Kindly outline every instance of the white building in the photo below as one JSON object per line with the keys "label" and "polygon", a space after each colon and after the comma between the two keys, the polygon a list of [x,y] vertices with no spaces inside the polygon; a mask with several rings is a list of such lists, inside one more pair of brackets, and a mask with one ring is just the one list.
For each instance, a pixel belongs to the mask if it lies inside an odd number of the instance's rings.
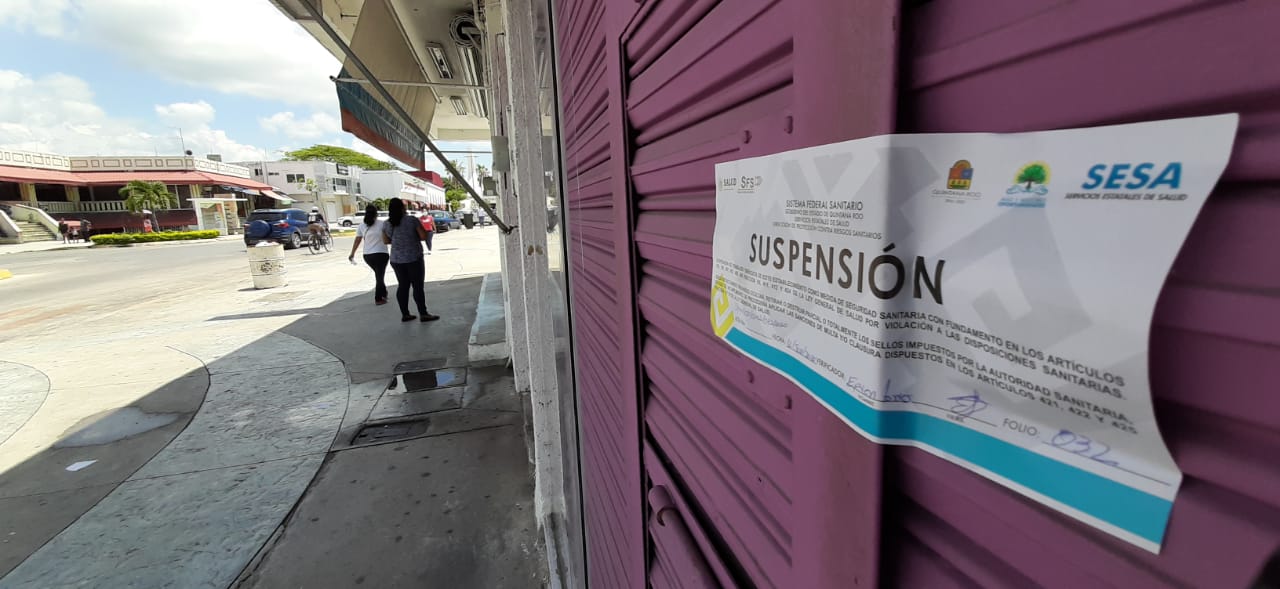
{"label": "white building", "polygon": [[302,208],[319,207],[327,219],[336,219],[342,216],[355,214],[359,209],[359,200],[363,199],[362,175],[367,173],[362,168],[324,161],[258,161],[254,162],[240,162],[236,164],[251,169],[253,179],[272,185],[277,191],[286,195],[294,201],[293,207]]}
{"label": "white building", "polygon": [[364,194],[368,199],[395,198],[416,202],[429,208],[444,209],[446,204],[445,189],[433,183],[417,178],[399,170],[387,170],[383,171],[364,171],[362,177]]}

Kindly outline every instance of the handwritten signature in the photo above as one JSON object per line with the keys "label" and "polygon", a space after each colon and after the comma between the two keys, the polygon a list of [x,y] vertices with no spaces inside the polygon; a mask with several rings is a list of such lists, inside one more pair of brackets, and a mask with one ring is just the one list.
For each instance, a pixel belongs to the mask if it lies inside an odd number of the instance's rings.
{"label": "handwritten signature", "polygon": [[912,395],[908,393],[892,393],[891,384],[891,379],[886,380],[885,388],[883,394],[868,386],[863,383],[855,376],[850,376],[846,382],[846,386],[855,392],[876,401],[894,403],[913,403]]}
{"label": "handwritten signature", "polygon": [[1066,430],[1061,430],[1050,440],[1050,445],[1074,454],[1080,455],[1103,464],[1114,467],[1118,466],[1118,461],[1102,458],[1111,451],[1110,446],[1102,442],[1093,440],[1086,436]]}
{"label": "handwritten signature", "polygon": [[949,410],[957,415],[966,416],[970,416],[987,408],[990,404],[983,400],[976,389],[972,394],[968,395],[949,397],[948,400],[953,402],[952,406]]}

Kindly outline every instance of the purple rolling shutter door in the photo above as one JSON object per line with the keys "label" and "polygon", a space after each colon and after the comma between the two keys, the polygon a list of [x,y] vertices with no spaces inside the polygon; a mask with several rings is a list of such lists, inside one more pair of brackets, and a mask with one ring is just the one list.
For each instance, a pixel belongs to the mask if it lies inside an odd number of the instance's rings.
{"label": "purple rolling shutter door", "polygon": [[[890,131],[893,122],[894,2],[831,0],[666,0],[642,4],[622,35],[626,122],[641,351],[645,444],[644,461],[650,542],[649,581],[659,587],[744,586],[770,587],[875,586],[881,454],[785,379],[732,351],[715,337],[709,326],[710,252],[715,219],[714,164],[720,162]],[[838,74],[831,70],[851,66],[858,73]]]}
{"label": "purple rolling shutter door", "polygon": [[[618,49],[618,2],[558,0],[556,18],[569,241],[567,256],[571,265],[572,301],[582,458],[583,501],[589,582],[591,587],[628,588],[644,586],[644,495],[640,467],[639,394],[636,390],[636,355],[625,170]],[[622,3],[621,9],[634,10],[634,3]]]}
{"label": "purple rolling shutter door", "polygon": [[905,448],[887,453],[884,578],[887,585],[907,587],[988,586],[1250,587],[1280,546],[1280,340],[1280,131],[1279,2],[1106,1],[937,2],[921,3],[904,14],[904,72],[901,96],[901,132],[1021,131],[1097,125],[1226,112],[1241,112],[1241,127],[1228,169],[1187,240],[1160,300],[1151,339],[1151,373],[1161,430],[1185,476],[1161,555],[1152,555],[1074,522],[933,456]]}

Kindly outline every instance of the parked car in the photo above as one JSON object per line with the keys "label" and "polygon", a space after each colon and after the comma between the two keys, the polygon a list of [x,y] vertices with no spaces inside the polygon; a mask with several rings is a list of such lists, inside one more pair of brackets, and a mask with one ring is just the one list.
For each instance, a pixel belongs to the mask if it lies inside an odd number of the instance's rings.
{"label": "parked car", "polygon": [[264,241],[282,242],[288,250],[300,247],[309,236],[307,219],[309,213],[302,209],[290,208],[292,209],[259,209],[250,213],[244,226],[244,239],[246,246],[252,246]]}
{"label": "parked car", "polygon": [[441,233],[452,229],[458,229],[462,228],[462,224],[460,220],[451,213],[444,211],[429,211],[434,219],[436,227],[436,231]]}
{"label": "parked car", "polygon": [[[345,216],[339,218],[336,223],[342,227],[349,228],[363,221],[363,214],[359,215]],[[386,220],[389,215],[387,211],[378,211],[377,218],[381,220]]]}

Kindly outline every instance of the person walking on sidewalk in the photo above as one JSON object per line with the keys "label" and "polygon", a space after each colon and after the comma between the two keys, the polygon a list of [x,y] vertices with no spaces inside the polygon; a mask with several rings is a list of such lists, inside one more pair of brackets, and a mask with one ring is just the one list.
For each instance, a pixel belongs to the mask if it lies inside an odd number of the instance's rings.
{"label": "person walking on sidewalk", "polygon": [[434,218],[430,211],[426,211],[421,215],[420,219],[426,234],[425,242],[427,249],[427,254],[430,255],[432,250],[432,242],[435,229]]}
{"label": "person walking on sidewalk", "polygon": [[61,234],[62,238],[64,244],[68,243],[69,239],[69,226],[64,218],[59,218],[58,227],[59,233]]}
{"label": "person walking on sidewalk", "polygon": [[422,243],[426,238],[426,233],[421,223],[416,219],[407,215],[404,203],[400,198],[392,198],[389,204],[389,217],[383,230],[384,242],[390,246],[390,264],[398,280],[397,299],[402,315],[402,322],[420,318],[409,313],[408,303],[409,295],[411,289],[422,322],[438,320],[439,316],[427,313],[424,290],[425,270]]}
{"label": "person walking on sidewalk", "polygon": [[356,250],[363,244],[363,258],[367,265],[374,270],[375,278],[375,305],[384,305],[387,301],[388,290],[385,284],[385,273],[389,260],[388,248],[383,238],[383,232],[385,221],[377,218],[378,208],[371,204],[366,207],[363,219],[357,230],[357,235],[348,259],[353,263]]}

